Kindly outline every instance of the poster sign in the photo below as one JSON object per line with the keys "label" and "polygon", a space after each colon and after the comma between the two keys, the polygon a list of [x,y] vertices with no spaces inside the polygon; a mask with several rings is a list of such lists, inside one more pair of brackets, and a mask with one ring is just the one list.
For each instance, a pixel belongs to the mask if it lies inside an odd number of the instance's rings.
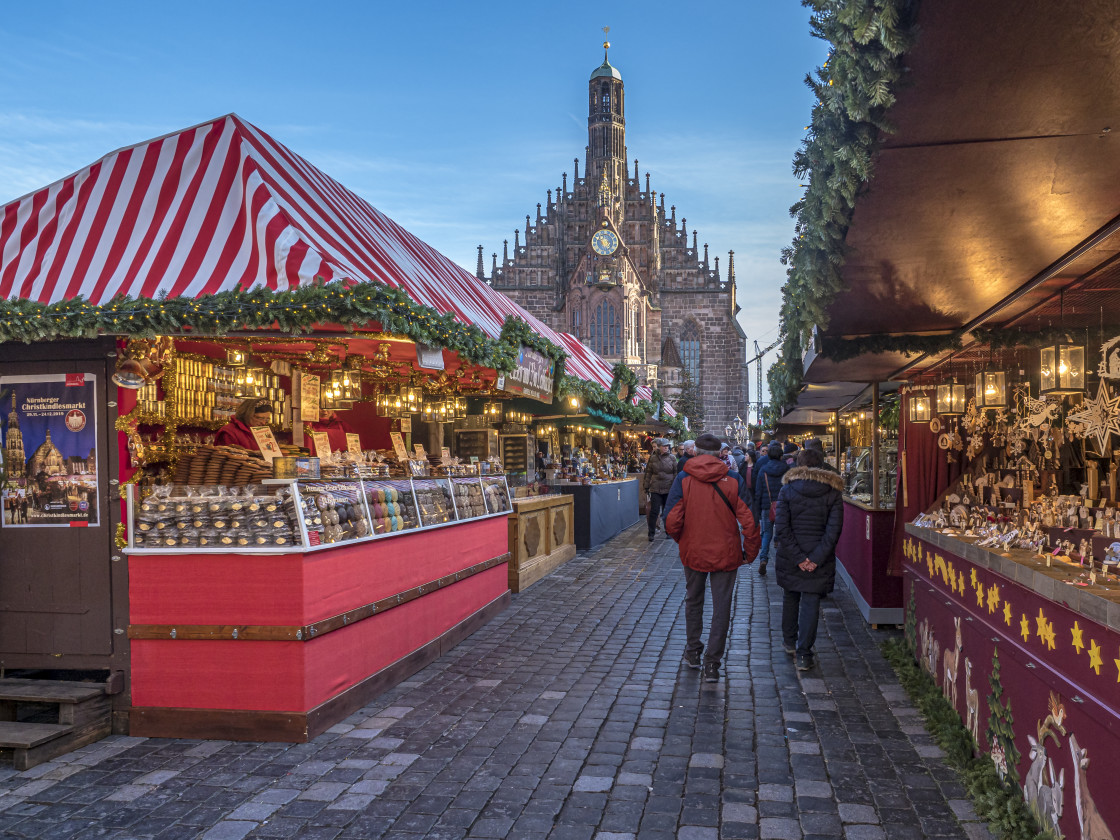
{"label": "poster sign", "polygon": [[408,460],[408,453],[402,435],[398,432],[391,432],[390,436],[395,453],[398,459],[402,464]]}
{"label": "poster sign", "polygon": [[441,449],[441,457],[444,462],[449,461],[451,456],[449,447],[443,446]]}
{"label": "poster sign", "polygon": [[274,458],[278,457],[282,453],[270,427],[266,426],[252,426],[251,431],[255,440],[267,463],[272,464]]}
{"label": "poster sign", "polygon": [[412,430],[412,425],[411,416],[406,418],[401,418],[400,423],[400,429],[402,434],[411,434]]}
{"label": "poster sign", "polygon": [[320,376],[301,372],[300,379],[300,404],[301,410],[300,419],[304,422],[318,422],[320,418]]}
{"label": "poster sign", "polygon": [[413,446],[416,460],[427,460],[427,454],[424,445],[419,443],[414,443]]}
{"label": "poster sign", "polygon": [[2,424],[7,482],[2,494],[4,527],[82,527],[99,525],[97,463],[96,376],[86,373],[56,374],[0,377],[0,410],[8,409]]}
{"label": "poster sign", "polygon": [[431,346],[417,343],[416,348],[418,364],[420,368],[439,370],[445,370],[443,352],[441,347]]}
{"label": "poster sign", "polygon": [[329,457],[332,452],[329,439],[329,434],[324,431],[310,431],[309,434],[317,456],[321,459]]}
{"label": "poster sign", "polygon": [[540,353],[522,345],[513,372],[497,379],[497,387],[507,392],[551,404],[553,396],[555,364],[552,360]]}
{"label": "poster sign", "polygon": [[362,455],[362,451],[360,439],[360,435],[356,433],[346,433],[347,451],[353,454]]}

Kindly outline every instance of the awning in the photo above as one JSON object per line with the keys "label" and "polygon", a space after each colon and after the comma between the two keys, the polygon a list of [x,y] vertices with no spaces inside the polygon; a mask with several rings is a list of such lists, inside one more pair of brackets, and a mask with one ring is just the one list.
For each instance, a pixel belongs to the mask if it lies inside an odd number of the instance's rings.
{"label": "awning", "polygon": [[277,291],[322,280],[372,281],[403,289],[414,301],[454,315],[463,324],[474,324],[496,339],[507,315],[521,317],[538,333],[569,352],[566,373],[610,387],[611,366],[572,337],[559,334],[255,126],[231,114],[206,123],[113,152],[82,170],[0,208],[0,295],[50,303],[80,295],[99,305],[121,295],[152,298],[162,295],[195,297],[264,285]]}
{"label": "awning", "polygon": [[[649,386],[637,386],[631,399],[630,402],[635,405],[641,400],[652,401],[652,388]],[[678,414],[668,401],[665,400],[663,410],[666,416],[674,417]]]}

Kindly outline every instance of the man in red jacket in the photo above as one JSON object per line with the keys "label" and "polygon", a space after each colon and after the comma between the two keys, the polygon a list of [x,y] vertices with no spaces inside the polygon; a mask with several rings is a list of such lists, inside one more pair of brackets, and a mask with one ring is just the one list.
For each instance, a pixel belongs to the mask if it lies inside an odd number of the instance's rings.
{"label": "man in red jacket", "polygon": [[[703,668],[704,681],[717,682],[730,622],[731,603],[738,567],[753,560],[760,548],[760,532],[748,506],[739,496],[742,479],[737,473],[729,473],[727,465],[719,458],[721,442],[712,434],[703,434],[695,440],[696,456],[687,460],[674,482],[666,504],[668,534],[678,542],[686,579],[686,627],[687,639],[684,661],[690,668]],[[712,619],[706,651],[701,641],[705,585],[710,580],[712,594]]]}

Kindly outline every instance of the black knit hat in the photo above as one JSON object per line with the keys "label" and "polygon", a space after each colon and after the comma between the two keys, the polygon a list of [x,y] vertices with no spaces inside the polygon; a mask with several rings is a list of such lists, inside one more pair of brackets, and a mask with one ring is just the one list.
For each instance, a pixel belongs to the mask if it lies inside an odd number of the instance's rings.
{"label": "black knit hat", "polygon": [[721,450],[722,442],[715,436],[709,433],[703,433],[695,440],[695,445],[698,452],[702,451],[706,454],[718,455]]}
{"label": "black knit hat", "polygon": [[798,447],[795,443],[791,442],[787,442],[784,446],[783,451],[784,454],[792,454],[798,452]]}

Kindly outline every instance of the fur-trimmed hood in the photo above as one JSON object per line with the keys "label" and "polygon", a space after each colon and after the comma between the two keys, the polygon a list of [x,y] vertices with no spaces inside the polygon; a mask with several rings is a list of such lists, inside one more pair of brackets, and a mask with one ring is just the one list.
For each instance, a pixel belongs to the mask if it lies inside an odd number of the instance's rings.
{"label": "fur-trimmed hood", "polygon": [[815,468],[796,466],[787,471],[782,478],[782,482],[787,485],[794,481],[803,480],[821,483],[843,493],[844,485],[842,477],[837,473],[821,468]]}

